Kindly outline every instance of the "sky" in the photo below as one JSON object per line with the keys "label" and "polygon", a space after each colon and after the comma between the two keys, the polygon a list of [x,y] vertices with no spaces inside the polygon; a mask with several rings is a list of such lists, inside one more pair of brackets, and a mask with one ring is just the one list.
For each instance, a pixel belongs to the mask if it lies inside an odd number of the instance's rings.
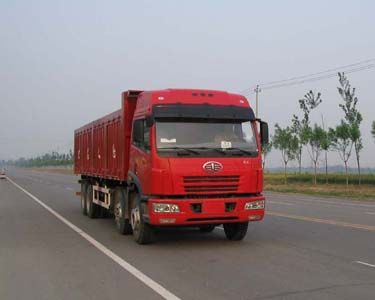
{"label": "sky", "polygon": [[[73,146],[73,132],[75,128],[119,108],[121,92],[128,89],[203,88],[241,92],[254,88],[256,84],[312,73],[375,58],[375,1],[198,1],[33,1],[1,0],[0,8],[0,159],[28,157],[51,151],[66,151]],[[322,93],[323,102],[312,116],[312,121],[320,123],[323,116],[327,126],[335,126],[343,116],[337,105],[342,101],[337,91],[337,77],[324,80],[260,92],[260,117],[269,122],[272,133],[275,123],[285,126],[290,124],[292,115],[299,114],[298,100],[310,90]],[[359,104],[364,120],[361,126],[364,143],[361,159],[363,166],[375,167],[374,151],[375,145],[370,133],[371,124],[375,117],[374,93],[375,69],[348,74],[352,86],[356,88]],[[282,166],[281,154],[275,150],[270,154],[267,164],[272,167]],[[338,153],[329,153],[330,164],[340,164]],[[254,93],[245,94],[254,106]],[[305,150],[304,166],[311,166]],[[349,165],[355,166],[354,155]]]}

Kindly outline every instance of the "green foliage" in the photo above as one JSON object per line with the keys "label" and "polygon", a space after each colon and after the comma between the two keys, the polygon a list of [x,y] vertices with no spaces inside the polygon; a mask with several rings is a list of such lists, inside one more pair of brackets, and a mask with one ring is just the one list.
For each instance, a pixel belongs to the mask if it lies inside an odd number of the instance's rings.
{"label": "green foliage", "polygon": [[296,137],[294,136],[290,127],[282,128],[277,124],[275,126],[275,133],[273,139],[273,143],[274,147],[282,152],[282,157],[285,164],[287,164],[289,160],[294,160],[296,157],[296,153],[298,150],[298,141]]}
{"label": "green foliage", "polygon": [[353,146],[352,135],[352,127],[341,119],[341,124],[334,129],[330,128],[329,133],[332,139],[332,147],[338,152],[340,157],[344,163],[346,172],[346,180],[348,185],[348,166],[347,166],[349,158],[350,158]]}
{"label": "green foliage", "polygon": [[362,120],[362,116],[357,108],[358,99],[355,95],[355,88],[351,88],[351,85],[344,72],[338,73],[339,79],[340,87],[338,87],[338,91],[344,102],[344,104],[339,104],[339,106],[344,112],[345,116],[345,120],[350,124],[360,124]]}
{"label": "green foliage", "polygon": [[349,160],[351,153],[353,145],[353,143],[351,139],[351,127],[346,123],[342,120],[341,119],[341,124],[337,125],[335,129],[330,128],[329,131],[329,135],[332,141],[332,146],[334,150],[338,151],[341,159],[345,162]]}
{"label": "green foliage", "polygon": [[311,159],[314,165],[314,182],[316,185],[316,180],[317,164],[321,153],[323,149],[323,145],[325,145],[326,139],[327,134],[326,134],[325,130],[316,124],[315,124],[313,128],[308,128],[308,132],[307,137],[308,137],[309,153]]}
{"label": "green foliage", "polygon": [[308,143],[308,137],[310,126],[310,115],[311,111],[317,107],[322,101],[320,92],[316,96],[313,91],[310,90],[307,94],[304,95],[304,98],[300,99],[299,102],[300,107],[303,113],[303,117],[301,121],[298,116],[294,115],[293,114],[291,130],[298,143],[298,150],[296,153],[296,159],[298,160],[300,173],[301,172],[302,156],[302,151],[303,147]]}
{"label": "green foliage", "polygon": [[266,158],[271,151],[273,146],[272,137],[270,137],[269,143],[262,146],[263,163],[263,169],[265,168]]}
{"label": "green foliage", "polygon": [[333,135],[332,137],[329,133],[329,131],[323,129],[324,133],[322,137],[322,142],[321,146],[323,150],[328,151],[331,149],[333,141],[332,142]]}
{"label": "green foliage", "polygon": [[269,143],[262,146],[262,152],[264,156],[265,154],[265,156],[269,154],[272,149],[273,145],[272,141],[272,137],[270,137]]}
{"label": "green foliage", "polygon": [[326,137],[327,137],[326,133],[323,128],[322,128],[316,124],[315,124],[313,128],[309,128],[307,136],[308,138],[308,143],[310,146],[313,153],[316,152],[320,151],[319,152],[323,149],[323,145],[326,141]]}
{"label": "green foliage", "polygon": [[294,136],[292,131],[290,127],[282,128],[277,124],[275,126],[275,131],[273,139],[273,144],[275,148],[281,150],[282,158],[284,163],[285,185],[287,182],[287,178],[286,171],[288,162],[295,159],[299,150],[298,137]]}
{"label": "green foliage", "polygon": [[310,118],[310,112],[318,106],[322,101],[321,97],[321,93],[319,91],[316,96],[312,90],[310,90],[306,95],[305,93],[304,98],[303,98],[299,100],[300,107],[304,114],[304,116],[302,122],[303,126],[309,126]]}
{"label": "green foliage", "polygon": [[21,167],[34,167],[57,166],[61,166],[72,165],[74,160],[72,151],[70,150],[68,154],[62,153],[64,154],[61,154],[57,152],[48,153],[32,158],[21,158],[15,161],[14,160],[14,165]]}
{"label": "green foliage", "polygon": [[342,73],[338,73],[339,79],[340,87],[338,87],[338,91],[344,102],[343,104],[339,104],[339,106],[344,112],[344,116],[346,121],[350,127],[350,138],[354,144],[355,151],[357,163],[359,178],[359,183],[361,183],[360,164],[360,151],[362,150],[363,146],[362,140],[361,136],[360,125],[363,119],[361,114],[357,108],[358,99],[355,95],[355,88],[351,88],[350,83],[343,71]]}

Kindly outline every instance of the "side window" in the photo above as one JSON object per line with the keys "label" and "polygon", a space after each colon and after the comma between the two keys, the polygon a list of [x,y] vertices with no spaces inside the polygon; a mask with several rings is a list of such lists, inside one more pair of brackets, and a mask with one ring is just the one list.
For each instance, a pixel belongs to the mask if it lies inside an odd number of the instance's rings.
{"label": "side window", "polygon": [[142,147],[143,141],[143,127],[144,123],[143,120],[135,120],[133,126],[133,144],[139,147]]}
{"label": "side window", "polygon": [[133,144],[142,149],[146,150],[150,150],[150,128],[146,126],[146,122],[143,118],[139,120],[135,120],[133,126]]}
{"label": "side window", "polygon": [[147,126],[146,121],[147,120],[143,120],[143,129],[144,127],[143,133],[143,137],[144,149],[146,150],[150,150],[150,127]]}

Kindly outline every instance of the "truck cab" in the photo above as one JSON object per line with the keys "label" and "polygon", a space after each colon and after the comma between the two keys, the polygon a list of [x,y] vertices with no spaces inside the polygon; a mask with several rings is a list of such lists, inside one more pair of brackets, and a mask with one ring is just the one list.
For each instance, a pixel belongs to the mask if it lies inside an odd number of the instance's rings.
{"label": "truck cab", "polygon": [[262,194],[263,186],[263,176],[261,150],[262,144],[269,142],[267,124],[257,119],[244,96],[219,91],[203,90],[160,90],[162,91],[143,92],[139,94],[134,112],[132,125],[127,184],[131,189],[129,208],[129,218],[133,233],[140,235],[137,241],[147,240],[154,227],[177,226],[197,226],[203,231],[210,231],[222,224],[226,235],[229,240],[241,240],[246,234],[249,222],[262,220],[264,216],[265,198]]}

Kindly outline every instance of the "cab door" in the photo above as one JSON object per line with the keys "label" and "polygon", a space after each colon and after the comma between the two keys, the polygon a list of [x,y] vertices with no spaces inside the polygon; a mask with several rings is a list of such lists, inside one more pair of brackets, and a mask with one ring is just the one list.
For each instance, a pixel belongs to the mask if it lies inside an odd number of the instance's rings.
{"label": "cab door", "polygon": [[147,126],[145,119],[138,119],[134,121],[133,126],[132,139],[132,143],[130,149],[130,170],[137,178],[139,182],[142,194],[149,194],[151,190],[151,166],[152,168],[151,157],[150,136],[151,128]]}

